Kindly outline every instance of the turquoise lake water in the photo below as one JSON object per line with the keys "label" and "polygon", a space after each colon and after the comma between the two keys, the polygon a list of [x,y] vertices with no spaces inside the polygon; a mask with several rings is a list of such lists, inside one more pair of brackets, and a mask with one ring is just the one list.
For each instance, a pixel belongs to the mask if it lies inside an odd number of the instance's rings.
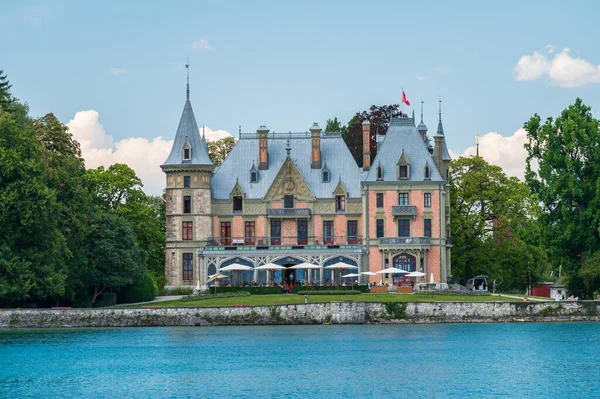
{"label": "turquoise lake water", "polygon": [[600,398],[600,323],[514,323],[510,324],[361,325],[343,326],[274,326],[230,327],[28,330],[0,330],[0,397],[5,398],[278,398],[355,398],[504,397]]}

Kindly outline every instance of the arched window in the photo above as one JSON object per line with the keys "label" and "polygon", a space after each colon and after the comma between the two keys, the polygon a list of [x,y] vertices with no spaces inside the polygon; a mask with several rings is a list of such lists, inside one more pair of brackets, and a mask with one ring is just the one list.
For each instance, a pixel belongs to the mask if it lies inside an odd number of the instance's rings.
{"label": "arched window", "polygon": [[[416,258],[410,254],[404,253],[399,255],[398,255],[393,258],[393,267],[410,272],[416,271]],[[416,278],[412,277],[406,277],[406,274],[394,274],[394,283],[397,284],[407,285],[414,284]]]}
{"label": "arched window", "polygon": [[431,179],[431,173],[430,169],[428,165],[425,166],[424,174],[424,178],[427,179]]}
{"label": "arched window", "polygon": [[379,164],[377,168],[377,180],[383,180],[383,170],[381,164]]}

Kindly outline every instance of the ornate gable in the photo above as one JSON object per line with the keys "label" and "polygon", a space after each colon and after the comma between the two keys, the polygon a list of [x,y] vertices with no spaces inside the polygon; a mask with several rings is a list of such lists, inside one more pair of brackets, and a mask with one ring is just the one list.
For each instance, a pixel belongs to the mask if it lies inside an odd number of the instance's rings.
{"label": "ornate gable", "polygon": [[232,198],[235,196],[240,196],[245,197],[245,193],[238,180],[236,178],[236,182],[231,192],[230,193],[230,198]]}
{"label": "ornate gable", "polygon": [[333,195],[335,196],[339,195],[348,196],[348,192],[343,183],[340,179],[334,191],[333,190]]}
{"label": "ornate gable", "polygon": [[303,177],[298,170],[296,166],[288,155],[282,166],[266,194],[263,200],[279,200],[285,195],[294,195],[298,201],[314,201],[315,197]]}

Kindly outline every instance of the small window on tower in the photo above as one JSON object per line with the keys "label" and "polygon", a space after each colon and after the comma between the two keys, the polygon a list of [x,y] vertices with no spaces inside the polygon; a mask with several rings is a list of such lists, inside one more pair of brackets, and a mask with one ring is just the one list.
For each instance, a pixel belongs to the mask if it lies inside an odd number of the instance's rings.
{"label": "small window on tower", "polygon": [[323,182],[329,182],[330,178],[329,177],[329,171],[325,170],[322,173],[322,178]]}
{"label": "small window on tower", "polygon": [[380,164],[377,169],[377,180],[383,180],[383,170]]}
{"label": "small window on tower", "polygon": [[258,181],[258,172],[256,171],[252,171],[251,174],[251,183],[257,183]]}
{"label": "small window on tower", "polygon": [[185,148],[184,150],[183,159],[186,160],[190,160],[191,158],[191,148]]}
{"label": "small window on tower", "polygon": [[425,178],[426,179],[430,179],[431,177],[430,173],[430,169],[429,166],[426,166],[425,169],[425,174],[424,172]]}
{"label": "small window on tower", "polygon": [[184,188],[190,188],[191,184],[191,181],[190,176],[184,176]]}

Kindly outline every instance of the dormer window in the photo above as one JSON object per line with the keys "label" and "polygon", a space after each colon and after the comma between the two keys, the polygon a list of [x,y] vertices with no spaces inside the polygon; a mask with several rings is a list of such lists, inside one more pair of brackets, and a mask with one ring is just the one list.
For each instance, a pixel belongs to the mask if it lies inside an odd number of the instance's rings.
{"label": "dormer window", "polygon": [[242,196],[233,196],[233,213],[241,213],[243,209],[243,205]]}
{"label": "dormer window", "polygon": [[408,178],[408,166],[406,165],[399,165],[399,177],[400,179],[404,179]]}
{"label": "dormer window", "polygon": [[183,160],[191,160],[191,148],[184,148],[183,156]]}
{"label": "dormer window", "polygon": [[330,172],[328,168],[327,167],[326,162],[322,170],[322,182],[325,183],[326,183],[330,182]]}
{"label": "dormer window", "polygon": [[431,173],[430,169],[428,165],[426,165],[424,171],[424,178],[427,179],[431,179]]}
{"label": "dormer window", "polygon": [[250,170],[250,182],[253,183],[257,183],[258,181],[258,171],[256,167],[254,161]]}
{"label": "dormer window", "polygon": [[383,180],[383,169],[380,163],[377,168],[377,180]]}
{"label": "dormer window", "polygon": [[410,163],[408,159],[408,158],[403,150],[400,158],[397,164],[397,178],[400,180],[406,180],[410,179]]}

